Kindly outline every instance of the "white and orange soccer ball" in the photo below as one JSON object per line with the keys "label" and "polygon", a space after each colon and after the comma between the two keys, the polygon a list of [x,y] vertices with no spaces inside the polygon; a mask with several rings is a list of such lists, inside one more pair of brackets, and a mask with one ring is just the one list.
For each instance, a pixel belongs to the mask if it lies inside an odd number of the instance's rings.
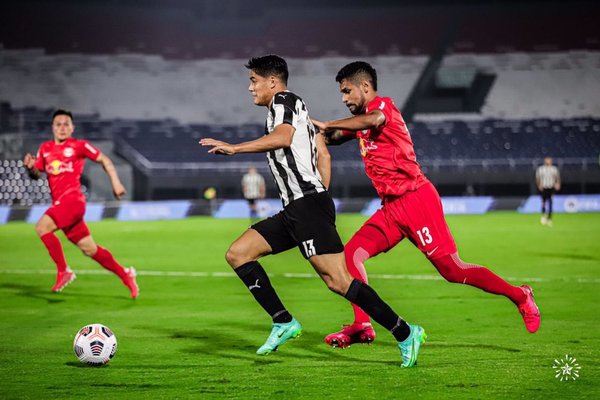
{"label": "white and orange soccer ball", "polygon": [[100,366],[108,363],[115,355],[117,348],[117,342],[116,337],[112,331],[107,327],[101,324],[96,323],[85,326],[79,330],[75,337],[73,346],[75,354],[81,362],[94,366]]}

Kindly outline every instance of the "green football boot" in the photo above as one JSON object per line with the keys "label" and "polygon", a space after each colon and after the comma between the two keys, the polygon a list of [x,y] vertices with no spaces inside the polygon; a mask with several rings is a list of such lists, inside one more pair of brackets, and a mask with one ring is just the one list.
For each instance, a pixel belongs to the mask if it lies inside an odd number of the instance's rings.
{"label": "green football boot", "polygon": [[419,350],[421,345],[425,340],[427,336],[423,328],[417,325],[409,324],[411,332],[407,339],[401,342],[398,342],[398,347],[401,353],[402,358],[402,362],[401,367],[406,368],[413,367],[417,362],[417,358]]}
{"label": "green football boot", "polygon": [[273,351],[275,351],[283,344],[289,340],[300,336],[302,332],[302,325],[293,317],[289,323],[274,323],[270,334],[265,343],[257,350],[256,354],[261,355],[266,355]]}

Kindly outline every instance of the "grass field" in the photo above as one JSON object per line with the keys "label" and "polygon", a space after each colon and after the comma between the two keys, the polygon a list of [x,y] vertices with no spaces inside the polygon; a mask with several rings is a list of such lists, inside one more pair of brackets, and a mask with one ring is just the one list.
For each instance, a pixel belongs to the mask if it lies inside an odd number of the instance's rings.
{"label": "grass field", "polygon": [[[270,320],[225,263],[223,255],[229,243],[245,229],[247,221],[197,217],[179,221],[125,223],[109,220],[90,224],[96,241],[108,248],[125,265],[135,265],[139,271],[140,297],[132,302],[125,287],[61,237],[69,263],[78,274],[78,279],[58,295],[49,292],[54,280],[54,267],[31,225],[15,222],[0,226],[0,398],[171,398],[310,399],[509,398],[599,398],[600,388],[600,214],[556,215],[553,229],[539,225],[538,216],[494,212],[483,216],[448,217],[464,260],[484,264],[516,284],[531,283],[542,313],[542,324],[538,334],[528,334],[515,307],[509,301],[468,286],[446,283],[408,241],[367,263],[372,285],[407,321],[420,323],[430,336],[421,351],[418,368],[400,369],[399,354],[392,336],[379,327],[377,340],[372,346],[354,346],[347,350],[331,349],[323,341],[324,336],[350,320],[350,310],[345,301],[329,292],[297,251],[265,258],[263,263],[286,306],[304,326],[304,335],[264,358],[253,354],[270,332]],[[118,339],[118,353],[108,366],[97,368],[80,365],[72,351],[72,340],[79,327],[96,321],[113,329]],[[567,354],[576,357],[581,368],[579,380],[561,381],[555,378],[554,360]],[[365,219],[359,215],[340,215],[337,226],[346,241]]]}

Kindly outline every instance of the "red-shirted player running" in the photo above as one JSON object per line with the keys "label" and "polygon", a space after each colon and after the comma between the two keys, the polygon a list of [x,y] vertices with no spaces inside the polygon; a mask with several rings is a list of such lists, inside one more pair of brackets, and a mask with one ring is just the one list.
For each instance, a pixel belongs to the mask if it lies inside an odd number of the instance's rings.
{"label": "red-shirted player running", "polygon": [[[490,293],[502,295],[510,299],[518,308],[529,332],[536,333],[540,324],[540,313],[534,301],[532,289],[526,285],[518,287],[508,283],[488,269],[479,265],[466,263],[459,258],[456,245],[445,220],[440,198],[435,188],[422,172],[415,155],[412,141],[402,116],[390,98],[378,97],[376,71],[367,62],[353,62],[342,68],[336,76],[342,95],[342,100],[354,116],[345,119],[323,122],[311,120],[325,135],[329,144],[339,144],[354,138],[358,140],[366,171],[382,201],[382,207],[359,229],[345,246],[345,255],[349,272],[358,279],[367,282],[367,276],[364,266],[366,260],[392,248],[406,237],[421,250],[447,281],[471,285]],[[355,321],[340,331],[327,336],[324,341],[335,347],[346,347],[354,343],[368,343],[374,340],[375,334],[367,314],[354,305]]]}
{"label": "red-shirted player running", "polygon": [[114,258],[108,250],[96,244],[84,220],[86,202],[80,187],[80,178],[87,158],[101,164],[111,181],[114,195],[118,199],[125,194],[125,189],[120,181],[112,161],[98,149],[85,140],[79,140],[71,137],[74,130],[73,117],[69,111],[57,110],[52,117],[53,140],[42,143],[35,158],[29,153],[24,156],[24,165],[32,179],[38,179],[41,172],[46,172],[52,196],[52,205],[38,221],[35,228],[57,267],[57,276],[56,283],[52,288],[52,292],[59,292],[77,277],[67,265],[60,241],[54,232],[60,228],[69,240],[78,246],[84,254],[92,258],[102,266],[117,275],[129,289],[134,300],[138,295],[139,290],[136,280],[136,272],[133,267],[123,268]]}

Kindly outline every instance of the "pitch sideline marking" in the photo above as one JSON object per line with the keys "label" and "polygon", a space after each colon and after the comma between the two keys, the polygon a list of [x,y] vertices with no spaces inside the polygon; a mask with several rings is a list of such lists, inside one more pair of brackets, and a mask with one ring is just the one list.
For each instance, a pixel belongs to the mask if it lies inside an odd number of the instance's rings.
{"label": "pitch sideline marking", "polygon": [[[175,277],[196,277],[205,278],[238,277],[234,272],[211,272],[189,271],[157,271],[148,270],[136,272],[138,276]],[[536,277],[506,277],[507,280],[514,281],[541,282],[551,282],[556,281],[565,282],[588,283],[600,283],[600,278],[579,277],[551,279]],[[368,278],[387,280],[444,280],[444,278],[438,275],[416,275],[402,274],[370,274]],[[47,274],[55,275],[56,271],[47,269],[41,270],[13,269],[7,269],[5,270],[0,270],[0,274],[20,274],[24,275]],[[269,277],[275,277],[282,276],[286,278],[297,278],[306,279],[319,277],[314,273],[268,273]],[[109,272],[102,269],[92,270],[75,270],[76,274],[89,275],[100,275],[109,274]]]}

